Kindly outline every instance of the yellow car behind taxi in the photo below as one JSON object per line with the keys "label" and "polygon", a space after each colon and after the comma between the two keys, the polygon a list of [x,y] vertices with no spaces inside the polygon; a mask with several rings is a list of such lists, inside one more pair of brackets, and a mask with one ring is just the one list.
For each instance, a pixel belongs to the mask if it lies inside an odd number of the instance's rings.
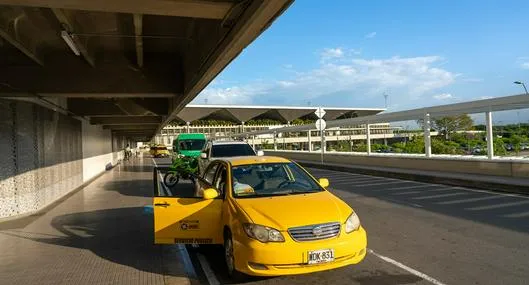
{"label": "yellow car behind taxi", "polygon": [[169,157],[170,155],[169,151],[166,146],[162,145],[157,145],[159,146],[154,146],[150,148],[150,154],[154,157],[156,158],[161,157]]}
{"label": "yellow car behind taxi", "polygon": [[367,236],[358,216],[350,206],[324,188],[330,184],[324,177],[317,180],[295,162],[279,157],[262,157],[234,157],[213,161],[197,181],[194,193],[183,193],[186,191],[171,191],[180,193],[178,197],[170,197],[158,195],[154,198],[154,212],[155,242],[163,244],[179,243],[188,244],[223,244],[228,273],[233,277],[237,278],[245,274],[257,276],[268,276],[300,274],[332,269],[358,263],[366,256]]}

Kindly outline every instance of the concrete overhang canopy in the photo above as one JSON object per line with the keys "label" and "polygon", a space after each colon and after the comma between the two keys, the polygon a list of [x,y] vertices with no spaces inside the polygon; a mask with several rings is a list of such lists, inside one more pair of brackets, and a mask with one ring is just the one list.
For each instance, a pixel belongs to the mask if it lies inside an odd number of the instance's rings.
{"label": "concrete overhang canopy", "polygon": [[[157,130],[176,118],[177,114],[247,46],[269,27],[273,21],[287,9],[293,0],[56,0],[0,0],[0,75],[3,83],[0,87],[0,97],[14,99],[31,98],[35,100],[57,97],[67,98],[67,109],[71,107],[80,113],[72,116],[83,116],[98,124],[110,121],[114,125],[133,116],[158,117],[148,122],[160,121]],[[122,118],[115,120],[91,120],[98,116]],[[156,132],[146,128],[142,136],[152,137]],[[135,130],[129,134],[138,134],[142,130]],[[153,107],[153,103],[164,107]],[[108,99],[118,100],[110,103]]]}
{"label": "concrete overhang canopy", "polygon": [[[221,119],[239,123],[246,122],[254,118],[278,120],[284,123],[291,122],[296,119],[308,116],[315,118],[314,113],[318,107],[303,107],[281,106],[254,106],[232,105],[197,105],[193,104],[185,107],[176,116],[185,121],[190,122],[203,119]],[[349,118],[376,114],[386,110],[377,108],[349,108],[323,107],[326,112],[324,119],[329,120],[335,119],[339,117]]]}

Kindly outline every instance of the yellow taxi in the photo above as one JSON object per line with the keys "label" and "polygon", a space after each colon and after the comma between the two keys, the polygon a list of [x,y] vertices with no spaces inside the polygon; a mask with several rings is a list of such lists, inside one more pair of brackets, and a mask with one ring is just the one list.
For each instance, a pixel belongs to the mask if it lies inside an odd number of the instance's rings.
{"label": "yellow taxi", "polygon": [[150,148],[150,154],[154,157],[156,158],[161,157],[169,157],[170,155],[169,151],[166,146],[162,145],[157,145],[159,146],[154,146]]}
{"label": "yellow taxi", "polygon": [[285,158],[266,156],[260,157],[233,157],[213,161],[204,172],[191,191],[173,191],[179,196],[166,196],[161,190],[155,191],[154,204],[154,218],[155,244],[223,244],[228,273],[235,278],[244,277],[244,274],[258,276],[270,276],[300,274],[322,271],[359,263],[366,256],[367,236],[358,216],[350,206],[327,190],[330,181],[324,178],[317,180],[299,165]]}

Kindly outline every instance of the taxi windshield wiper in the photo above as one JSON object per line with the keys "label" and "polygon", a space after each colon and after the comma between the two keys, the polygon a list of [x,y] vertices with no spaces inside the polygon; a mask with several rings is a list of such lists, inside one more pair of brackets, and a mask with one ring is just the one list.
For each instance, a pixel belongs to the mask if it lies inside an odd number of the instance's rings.
{"label": "taxi windshield wiper", "polygon": [[315,193],[320,192],[322,191],[318,189],[315,189],[311,190],[307,190],[297,191],[293,191],[289,194],[302,194]]}
{"label": "taxi windshield wiper", "polygon": [[252,195],[245,195],[237,196],[237,198],[258,198],[267,197],[282,196],[286,196],[291,194],[291,192],[279,192],[275,193],[256,193]]}

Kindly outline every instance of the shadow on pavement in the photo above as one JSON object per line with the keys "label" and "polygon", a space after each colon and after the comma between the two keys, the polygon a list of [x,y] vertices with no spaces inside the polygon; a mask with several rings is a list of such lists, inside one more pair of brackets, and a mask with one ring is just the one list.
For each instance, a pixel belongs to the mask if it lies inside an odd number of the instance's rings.
{"label": "shadow on pavement", "polygon": [[142,271],[147,272],[182,277],[187,277],[185,270],[169,270],[163,265],[173,263],[178,257],[170,253],[169,246],[155,245],[153,239],[153,223],[152,216],[143,215],[141,207],[110,209],[76,213],[56,217],[52,220],[51,226],[66,236],[44,237],[46,238],[23,237],[38,242],[48,244],[87,250],[106,260]]}
{"label": "shadow on pavement", "polygon": [[153,166],[151,165],[147,165],[129,164],[129,162],[125,162],[119,167],[121,167],[121,171],[130,172],[152,172],[153,168]]}
{"label": "shadow on pavement", "polygon": [[153,197],[152,190],[153,184],[152,180],[146,179],[140,180],[118,180],[106,182],[102,187],[107,191],[115,191],[121,194],[126,196],[149,197]]}
{"label": "shadow on pavement", "polygon": [[[420,209],[445,215],[477,222],[524,233],[529,233],[529,225],[526,218],[511,218],[503,216],[513,212],[522,212],[527,211],[528,204],[515,205],[508,207],[493,208],[498,204],[523,202],[527,200],[517,197],[503,196],[485,193],[465,192],[466,195],[458,197],[451,197],[435,199],[421,199],[421,196],[449,194],[453,192],[426,192],[429,190],[434,190],[444,188],[449,186],[431,184],[411,189],[418,192],[411,195],[400,195],[400,193],[392,191],[385,191],[384,188],[378,189],[371,187],[346,186],[339,184],[329,189],[337,189],[341,191],[358,194],[363,196],[370,197],[401,205],[412,208],[414,204],[421,204]],[[444,205],[439,203],[442,202],[460,199],[479,198],[488,196],[496,196],[488,200],[465,203],[463,206],[457,204],[453,205]],[[348,198],[342,198],[350,204],[355,201]],[[471,207],[483,207],[483,209],[477,210],[472,210]],[[402,190],[403,194],[408,190]],[[339,197],[342,195],[337,193]]]}
{"label": "shadow on pavement", "polygon": [[280,277],[264,277],[246,276],[244,283],[235,282],[229,277],[227,273],[228,269],[224,260],[224,250],[222,245],[202,245],[198,248],[194,248],[188,247],[190,254],[201,254],[207,259],[210,266],[213,271],[221,284],[243,284],[257,282],[273,282],[273,280],[278,280],[276,279]]}

